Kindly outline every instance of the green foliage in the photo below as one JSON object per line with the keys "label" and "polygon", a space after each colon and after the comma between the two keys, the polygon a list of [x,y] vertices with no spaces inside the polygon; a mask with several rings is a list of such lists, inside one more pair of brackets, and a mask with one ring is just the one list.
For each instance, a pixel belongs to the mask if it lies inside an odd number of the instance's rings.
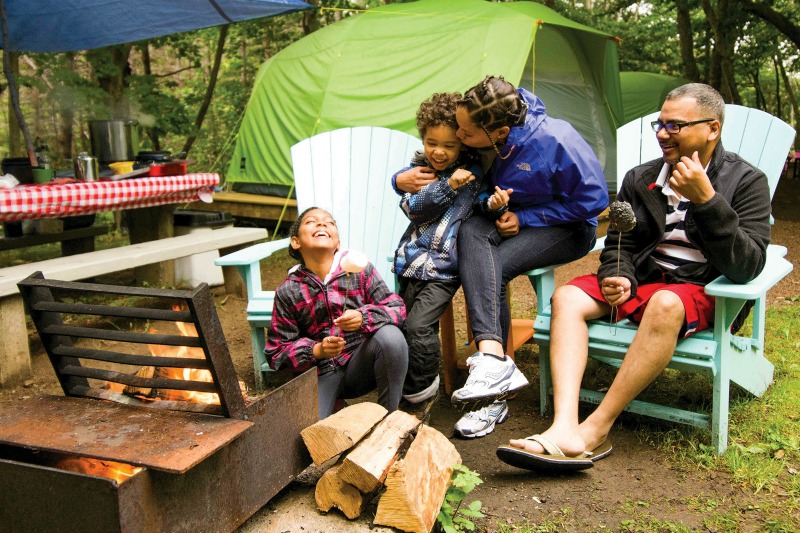
{"label": "green foliage", "polygon": [[451,482],[437,518],[440,530],[446,533],[456,533],[466,531],[475,531],[475,524],[471,519],[485,517],[481,512],[482,504],[479,500],[474,500],[465,507],[462,507],[464,500],[470,492],[483,482],[478,473],[471,470],[459,463],[453,466],[453,474]]}

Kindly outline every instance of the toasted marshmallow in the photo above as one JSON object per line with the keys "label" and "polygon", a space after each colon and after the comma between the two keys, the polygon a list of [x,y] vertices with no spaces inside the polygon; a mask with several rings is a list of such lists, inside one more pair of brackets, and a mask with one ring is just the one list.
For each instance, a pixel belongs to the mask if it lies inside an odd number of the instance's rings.
{"label": "toasted marshmallow", "polygon": [[365,254],[359,251],[349,250],[340,263],[342,269],[349,273],[355,273],[363,271],[367,264],[368,260]]}

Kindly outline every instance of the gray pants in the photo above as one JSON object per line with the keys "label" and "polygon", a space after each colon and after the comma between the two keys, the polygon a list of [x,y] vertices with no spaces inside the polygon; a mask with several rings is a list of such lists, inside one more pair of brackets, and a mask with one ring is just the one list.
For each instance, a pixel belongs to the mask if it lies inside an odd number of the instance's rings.
{"label": "gray pants", "polygon": [[319,418],[323,419],[333,413],[335,402],[339,399],[346,399],[359,397],[378,388],[378,403],[391,412],[397,409],[402,396],[402,389],[408,366],[408,348],[401,330],[393,325],[385,325],[365,340],[353,355],[345,367],[337,367],[336,371],[319,376],[318,381],[318,402]]}

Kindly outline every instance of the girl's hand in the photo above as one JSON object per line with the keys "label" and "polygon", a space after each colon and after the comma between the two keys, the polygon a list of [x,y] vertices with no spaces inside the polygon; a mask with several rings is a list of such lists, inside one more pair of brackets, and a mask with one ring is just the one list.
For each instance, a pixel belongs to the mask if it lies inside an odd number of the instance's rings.
{"label": "girl's hand", "polygon": [[334,320],[334,324],[340,328],[343,331],[351,332],[356,331],[361,327],[363,320],[363,315],[358,311],[354,309],[347,309],[341,316]]}
{"label": "girl's hand", "polygon": [[624,277],[619,276],[617,277],[611,277],[603,279],[601,283],[601,292],[608,303],[613,307],[621,305],[631,298],[631,284],[630,280]]}
{"label": "girl's hand", "polygon": [[323,341],[314,345],[312,352],[316,359],[328,359],[339,355],[345,347],[345,338],[333,336],[328,336],[323,339]]}
{"label": "girl's hand", "polygon": [[489,209],[494,211],[498,210],[509,203],[510,196],[513,192],[513,189],[509,189],[505,190],[498,188],[500,187],[495,186],[495,192],[490,196],[488,200],[487,205]]}
{"label": "girl's hand", "polygon": [[448,180],[449,186],[454,190],[456,190],[470,182],[474,180],[475,176],[466,169],[456,169]]}

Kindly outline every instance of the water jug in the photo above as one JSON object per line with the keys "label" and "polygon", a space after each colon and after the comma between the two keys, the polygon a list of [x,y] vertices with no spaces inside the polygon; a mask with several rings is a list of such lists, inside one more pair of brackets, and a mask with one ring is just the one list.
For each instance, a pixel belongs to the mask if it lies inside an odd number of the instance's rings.
{"label": "water jug", "polygon": [[99,164],[97,158],[91,156],[86,152],[82,152],[74,159],[74,167],[75,177],[77,180],[89,182],[94,181],[99,178]]}

